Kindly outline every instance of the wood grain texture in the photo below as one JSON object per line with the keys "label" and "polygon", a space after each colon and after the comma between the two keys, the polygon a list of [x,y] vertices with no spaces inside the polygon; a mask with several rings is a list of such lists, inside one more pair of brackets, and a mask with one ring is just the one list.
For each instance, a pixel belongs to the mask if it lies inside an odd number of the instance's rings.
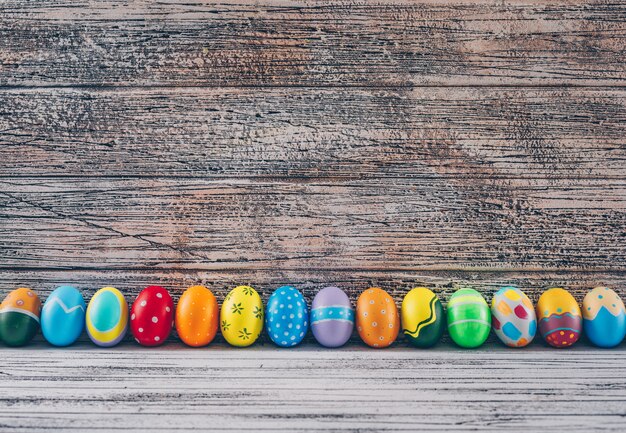
{"label": "wood grain texture", "polygon": [[250,431],[523,431],[554,428],[578,432],[599,431],[623,431],[626,402],[626,367],[623,361],[624,349],[604,351],[582,346],[565,351],[536,348],[515,351],[490,345],[479,350],[466,351],[445,346],[433,352],[399,348],[378,351],[358,348],[327,350],[308,345],[290,350],[270,350],[258,347],[237,350],[217,345],[207,349],[188,349],[171,343],[160,349],[140,349],[130,344],[113,349],[99,350],[83,345],[57,351],[43,345],[17,350],[3,350],[0,383],[3,390],[0,423],[5,431],[95,430],[154,431],[224,430]]}
{"label": "wood grain texture", "polygon": [[[130,303],[143,287],[159,282],[169,290],[176,301],[187,287],[202,283],[214,292],[220,303],[229,291],[237,285],[250,284],[258,290],[265,303],[273,291],[282,285],[291,284],[299,288],[310,303],[317,292],[327,285],[337,285],[352,295],[353,303],[359,293],[369,287],[383,287],[393,296],[399,306],[405,294],[411,289],[418,286],[432,287],[444,303],[460,287],[470,286],[482,292],[488,302],[499,288],[511,284],[522,288],[535,303],[544,289],[556,286],[567,287],[580,303],[590,288],[601,285],[614,287],[617,293],[626,298],[626,272],[596,272],[548,271],[544,270],[515,272],[495,271],[377,271],[355,270],[348,272],[341,270],[318,271],[310,269],[294,270],[276,268],[272,270],[251,270],[243,268],[230,271],[184,270],[161,270],[148,268],[141,270],[121,270],[77,269],[69,266],[64,270],[36,269],[29,270],[5,269],[0,271],[0,287],[26,286],[35,289],[43,299],[59,285],[72,284],[81,290],[87,300],[100,288],[111,285],[121,290]],[[5,296],[9,289],[0,293]]]}
{"label": "wood grain texture", "polygon": [[11,0],[3,2],[0,8],[0,85],[21,86],[64,85],[305,86],[328,86],[503,85],[522,84],[545,85],[626,85],[626,7],[623,3],[600,0],[514,1],[382,1],[378,2],[265,0],[252,3],[244,1],[107,1],[99,2],[58,0],[27,2]]}
{"label": "wood grain texture", "polygon": [[67,89],[6,90],[1,93],[3,104],[0,114],[0,176],[147,176],[238,177],[267,176],[355,178],[372,177],[382,178],[421,177],[440,184],[442,178],[452,178],[471,187],[477,177],[478,184],[497,189],[517,186],[517,178],[542,179],[575,187],[590,179],[623,179],[626,156],[624,137],[626,118],[626,90],[613,88],[593,89],[560,88],[556,89],[523,88],[503,89],[462,87],[429,89],[180,89],[121,89],[101,90]]}
{"label": "wood grain texture", "polygon": [[60,179],[22,178],[15,180],[0,180],[2,209],[0,235],[6,245],[0,252],[1,268],[57,268],[142,269],[148,268],[173,269],[221,270],[245,268],[270,271],[307,269],[326,270],[438,270],[457,269],[534,270],[538,269],[621,270],[625,259],[626,185],[623,181],[575,186],[534,181],[526,185],[490,190],[489,185],[413,179],[342,181],[337,183],[321,180],[294,181],[290,179],[250,180],[75,178]]}
{"label": "wood grain texture", "polygon": [[[331,284],[343,287],[354,301],[366,287],[382,286],[398,303],[413,286],[430,286],[445,303],[459,287],[473,286],[489,300],[498,287],[517,284],[535,302],[545,288],[566,286],[580,302],[589,288],[605,284],[626,297],[626,5],[617,1],[554,0],[297,1],[283,0],[166,1],[4,0],[0,5],[0,296],[19,286],[33,287],[43,299],[59,284],[76,285],[88,300],[98,288],[113,285],[131,302],[143,287],[161,283],[177,299],[189,285],[205,284],[221,299],[239,283],[255,286],[265,301],[276,287],[291,283],[302,290],[309,303],[320,288]],[[115,349],[98,350],[84,340],[67,349],[51,349],[38,334],[36,343],[21,349],[0,348],[0,431],[86,430],[387,431],[623,431],[626,402],[625,345],[610,351],[593,349],[584,340],[569,351],[549,349],[538,339],[525,350],[504,349],[492,336],[485,347],[467,352],[450,346],[447,339],[432,351],[409,348],[402,339],[387,351],[367,350],[355,335],[343,350],[323,350],[309,338],[296,350],[276,350],[264,335],[254,347],[242,350],[227,348],[221,338],[204,350],[185,349],[173,335],[163,348],[147,351],[127,341]]]}

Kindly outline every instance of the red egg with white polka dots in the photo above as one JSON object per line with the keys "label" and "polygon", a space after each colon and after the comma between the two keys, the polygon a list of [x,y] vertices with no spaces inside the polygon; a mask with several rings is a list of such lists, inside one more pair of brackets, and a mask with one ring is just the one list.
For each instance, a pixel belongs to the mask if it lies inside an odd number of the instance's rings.
{"label": "red egg with white polka dots", "polygon": [[173,326],[174,309],[172,298],[165,288],[158,286],[149,286],[139,293],[131,308],[130,325],[131,331],[136,341],[143,346],[157,346],[163,344],[168,337]]}

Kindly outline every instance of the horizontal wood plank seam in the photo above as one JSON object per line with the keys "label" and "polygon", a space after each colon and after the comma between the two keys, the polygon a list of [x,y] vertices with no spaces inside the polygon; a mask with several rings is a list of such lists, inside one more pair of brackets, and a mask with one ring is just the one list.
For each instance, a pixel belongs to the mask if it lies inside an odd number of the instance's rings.
{"label": "horizontal wood plank seam", "polygon": [[[588,275],[609,273],[618,276],[626,276],[626,267],[595,267],[591,268],[561,267],[556,268],[536,267],[508,267],[496,266],[492,268],[486,267],[450,267],[442,266],[406,267],[338,267],[330,266],[326,268],[320,267],[291,267],[284,269],[279,266],[280,260],[275,260],[278,265],[274,267],[258,267],[247,269],[242,266],[243,262],[232,262],[232,267],[226,266],[222,267],[216,266],[196,267],[184,264],[179,267],[167,266],[142,266],[134,267],[112,266],[108,267],[88,266],[69,266],[65,267],[48,265],[45,269],[46,272],[65,272],[69,271],[84,272],[157,272],[161,273],[174,272],[182,274],[193,274],[198,272],[217,273],[237,273],[285,271],[298,272],[332,273],[337,272],[349,273],[353,272],[391,274],[403,272],[439,272],[446,273],[450,272],[492,274],[528,273],[539,274],[563,274],[570,273]],[[0,266],[0,272],[6,271],[23,272],[42,272],[42,267],[14,266]],[[223,264],[229,262],[215,262],[214,265]],[[266,259],[258,261],[271,261],[271,259]]]}
{"label": "horizontal wood plank seam", "polygon": [[470,84],[397,84],[382,85],[374,84],[305,84],[301,85],[291,84],[267,84],[241,85],[175,84],[170,85],[164,84],[153,85],[149,84],[142,85],[132,84],[100,85],[96,84],[73,84],[66,84],[14,85],[0,84],[0,91],[29,90],[73,90],[126,90],[130,91],[135,90],[184,89],[234,89],[300,89],[323,90],[330,89],[379,90],[401,90],[424,89],[471,88],[518,89],[522,88],[535,89],[603,89],[626,90],[626,85],[610,84],[570,83],[558,84],[548,83],[544,84],[528,83],[516,83],[512,84],[500,83]]}

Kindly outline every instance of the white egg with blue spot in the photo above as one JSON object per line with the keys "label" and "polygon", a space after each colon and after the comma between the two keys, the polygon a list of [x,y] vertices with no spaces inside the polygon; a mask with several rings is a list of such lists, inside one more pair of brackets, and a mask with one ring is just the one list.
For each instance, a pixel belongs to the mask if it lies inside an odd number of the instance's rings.
{"label": "white egg with blue spot", "polygon": [[266,328],[271,340],[277,345],[281,347],[291,347],[295,346],[301,342],[307,334],[309,326],[309,312],[306,300],[300,291],[291,286],[284,286],[275,290],[269,299],[266,308]]}

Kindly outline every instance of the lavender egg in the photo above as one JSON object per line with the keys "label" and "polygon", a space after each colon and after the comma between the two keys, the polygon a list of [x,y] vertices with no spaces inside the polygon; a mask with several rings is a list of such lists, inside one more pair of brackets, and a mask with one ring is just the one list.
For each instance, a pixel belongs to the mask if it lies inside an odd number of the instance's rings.
{"label": "lavender egg", "polygon": [[344,345],[352,335],[355,317],[354,310],[347,295],[341,289],[332,286],[325,288],[318,292],[313,301],[311,312],[311,326],[312,332],[316,340],[323,346],[332,348]]}

